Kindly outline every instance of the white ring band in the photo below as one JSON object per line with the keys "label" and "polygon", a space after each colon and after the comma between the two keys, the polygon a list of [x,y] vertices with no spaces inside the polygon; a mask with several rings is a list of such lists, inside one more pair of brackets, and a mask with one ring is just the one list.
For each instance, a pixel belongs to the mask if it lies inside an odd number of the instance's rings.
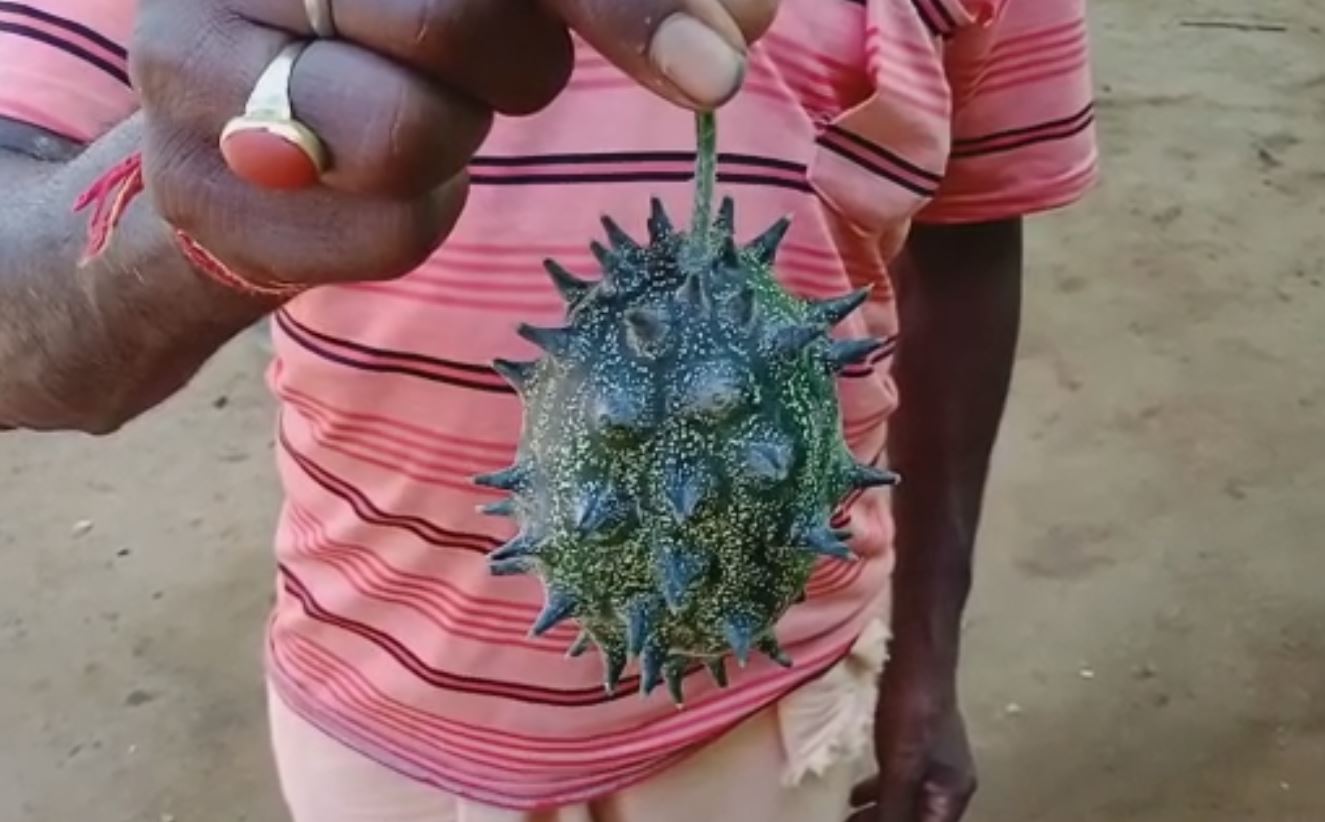
{"label": "white ring band", "polygon": [[335,38],[337,34],[332,6],[332,0],[303,0],[312,30],[317,37],[325,39]]}

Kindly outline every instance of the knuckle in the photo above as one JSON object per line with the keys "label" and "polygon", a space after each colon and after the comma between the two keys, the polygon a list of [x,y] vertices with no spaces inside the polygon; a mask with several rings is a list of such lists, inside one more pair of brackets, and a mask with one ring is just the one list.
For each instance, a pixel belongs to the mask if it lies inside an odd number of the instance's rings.
{"label": "knuckle", "polygon": [[128,58],[128,69],[132,83],[144,105],[149,106],[159,101],[173,88],[182,56],[174,40],[163,32],[156,31],[161,25],[149,17],[140,21]]}
{"label": "knuckle", "polygon": [[[128,57],[128,69],[133,86],[146,106],[179,97],[188,97],[181,91],[195,85],[208,74],[202,67],[218,50],[211,45],[222,32],[216,21],[193,11],[181,11],[164,3],[156,3],[138,16]],[[198,88],[191,91],[195,97]]]}
{"label": "knuckle", "polygon": [[415,198],[451,178],[465,167],[490,128],[492,112],[384,59],[341,47],[329,46],[321,51],[310,51],[293,80],[293,97],[298,115],[326,141],[333,160],[327,184],[339,190],[398,198]]}
{"label": "knuckle", "polygon": [[271,45],[268,37],[253,38],[251,26],[246,30],[241,21],[209,14],[189,4],[180,4],[180,10],[142,14],[137,22],[128,58],[129,77],[144,113],[149,119],[170,121],[204,131],[218,129],[218,115],[241,103],[251,84],[246,77],[254,61],[253,54],[260,54]]}

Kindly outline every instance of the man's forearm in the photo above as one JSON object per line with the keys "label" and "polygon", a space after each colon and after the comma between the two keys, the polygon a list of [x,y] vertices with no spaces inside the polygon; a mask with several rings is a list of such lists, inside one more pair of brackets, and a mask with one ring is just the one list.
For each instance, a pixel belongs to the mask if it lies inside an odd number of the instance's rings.
{"label": "man's forearm", "polygon": [[921,226],[914,231],[898,270],[902,340],[894,370],[902,403],[890,426],[890,460],[905,479],[895,494],[898,560],[895,583],[894,620],[898,658],[907,655],[955,673],[963,612],[971,584],[973,553],[991,454],[1006,403],[1020,320],[1022,248],[1020,220],[982,225],[945,227]]}
{"label": "man's forearm", "polygon": [[108,433],[176,392],[227,339],[256,320],[271,307],[228,291],[194,272],[178,251],[165,224],[153,214],[146,196],[131,206],[104,255],[84,267],[77,265],[86,240],[87,216],[72,213],[73,201],[108,169],[137,149],[139,126],[132,119],[81,152],[38,130],[7,122],[0,130],[0,179],[6,180],[7,196],[0,204],[0,355],[0,427]]}

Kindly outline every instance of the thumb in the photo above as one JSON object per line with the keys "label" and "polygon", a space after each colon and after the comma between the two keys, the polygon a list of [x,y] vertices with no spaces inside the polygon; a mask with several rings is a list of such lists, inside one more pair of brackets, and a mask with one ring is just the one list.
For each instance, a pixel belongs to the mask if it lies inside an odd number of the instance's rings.
{"label": "thumb", "polygon": [[677,104],[693,109],[708,110],[722,105],[737,92],[744,77],[748,46],[771,25],[779,0],[541,0],[542,4],[567,23],[594,48],[642,84]]}

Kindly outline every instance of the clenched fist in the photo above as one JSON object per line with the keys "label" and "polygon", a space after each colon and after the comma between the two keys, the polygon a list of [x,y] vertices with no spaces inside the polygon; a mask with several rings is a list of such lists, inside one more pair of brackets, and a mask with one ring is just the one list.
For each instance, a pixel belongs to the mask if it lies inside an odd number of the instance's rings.
{"label": "clenched fist", "polygon": [[161,216],[253,281],[316,284],[398,277],[424,261],[447,235],[464,205],[467,187],[465,168],[487,133],[494,113],[522,116],[548,105],[565,85],[572,67],[572,29],[644,86],[680,105],[704,110],[724,103],[740,86],[747,46],[771,24],[778,0],[331,0],[338,38],[316,40],[299,56],[289,83],[294,114],[323,140],[331,164],[318,187],[294,192],[271,192],[249,185],[230,173],[219,152],[218,138],[227,120],[240,113],[260,73],[289,42],[314,37],[303,0],[140,0],[130,71],[141,99],[145,130],[143,158],[147,187]]}

